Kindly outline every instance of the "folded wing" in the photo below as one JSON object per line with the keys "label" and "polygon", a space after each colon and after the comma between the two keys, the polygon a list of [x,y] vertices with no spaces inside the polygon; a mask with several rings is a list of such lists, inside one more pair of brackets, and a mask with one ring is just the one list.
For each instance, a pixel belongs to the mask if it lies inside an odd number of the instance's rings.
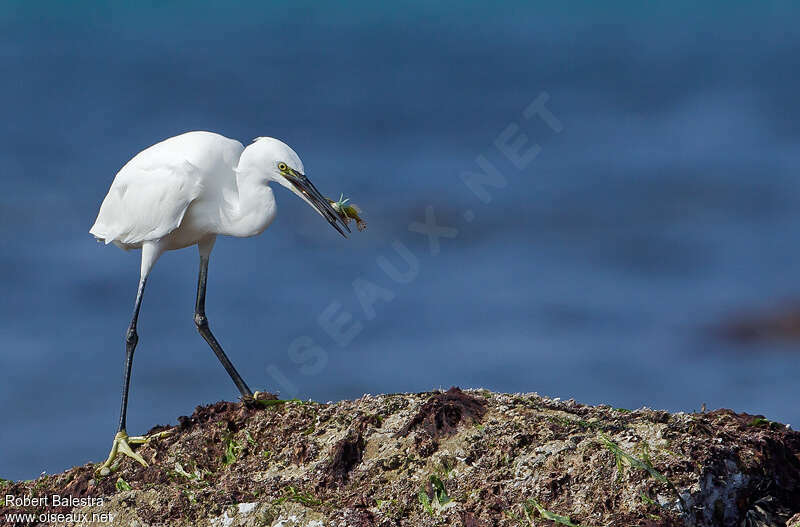
{"label": "folded wing", "polygon": [[149,166],[138,163],[129,163],[119,172],[102,204],[96,221],[89,232],[107,244],[113,242],[119,244],[136,246],[147,240],[159,239],[179,227],[188,207],[202,192],[201,178],[197,176],[197,168],[187,161],[171,166]]}

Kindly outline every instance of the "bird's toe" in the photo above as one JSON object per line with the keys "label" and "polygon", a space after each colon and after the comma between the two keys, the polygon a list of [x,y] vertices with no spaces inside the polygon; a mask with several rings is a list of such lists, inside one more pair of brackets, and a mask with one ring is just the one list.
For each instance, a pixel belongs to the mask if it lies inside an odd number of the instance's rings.
{"label": "bird's toe", "polygon": [[[146,442],[153,437],[129,437],[123,429],[115,435],[111,450],[107,459],[96,471],[97,475],[105,476],[111,473],[117,464],[115,462],[120,454],[130,457],[145,467],[149,466],[142,456],[132,450],[130,444],[141,444]],[[155,435],[160,437],[163,432]]]}

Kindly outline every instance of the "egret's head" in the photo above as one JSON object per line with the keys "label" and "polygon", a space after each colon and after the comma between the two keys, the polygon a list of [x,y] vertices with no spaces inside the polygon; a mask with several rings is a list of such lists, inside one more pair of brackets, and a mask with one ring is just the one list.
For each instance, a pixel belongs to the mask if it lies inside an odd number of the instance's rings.
{"label": "egret's head", "polygon": [[302,162],[297,154],[288,145],[277,139],[269,137],[258,137],[242,152],[239,163],[239,169],[249,169],[265,176],[266,183],[274,181],[287,188],[297,195],[315,209],[321,215],[341,234],[346,237],[345,231],[350,232],[349,228],[327,201],[306,176]]}

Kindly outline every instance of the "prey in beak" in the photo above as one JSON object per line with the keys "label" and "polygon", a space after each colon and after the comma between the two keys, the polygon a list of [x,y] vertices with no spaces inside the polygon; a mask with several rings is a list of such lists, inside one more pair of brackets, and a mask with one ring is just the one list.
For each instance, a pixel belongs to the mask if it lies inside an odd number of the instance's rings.
{"label": "prey in beak", "polygon": [[283,175],[291,184],[295,193],[316,209],[318,213],[324,217],[341,235],[347,238],[346,230],[349,234],[351,230],[344,219],[342,219],[326,198],[322,195],[306,176],[287,166],[282,162],[279,167]]}

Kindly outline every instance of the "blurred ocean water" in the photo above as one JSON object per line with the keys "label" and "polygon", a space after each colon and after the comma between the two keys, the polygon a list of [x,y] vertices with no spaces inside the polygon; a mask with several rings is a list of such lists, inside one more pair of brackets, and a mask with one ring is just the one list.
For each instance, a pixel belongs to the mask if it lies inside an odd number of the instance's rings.
{"label": "blurred ocean water", "polygon": [[[717,338],[707,329],[740,310],[765,309],[800,296],[799,98],[797,9],[786,3],[708,5],[701,10],[678,3],[651,12],[635,6],[610,12],[587,6],[567,12],[534,4],[405,4],[393,10],[361,2],[343,6],[175,3],[124,8],[81,3],[47,5],[11,2],[0,7],[0,169],[4,190],[0,197],[0,477],[20,479],[105,457],[115,430],[124,345],[138,274],[138,255],[97,244],[87,232],[116,171],[136,152],[164,138],[196,128],[217,131],[246,143],[260,134],[280,137],[299,153],[313,182],[329,196],[348,195],[366,211],[367,231],[343,240],[306,205],[278,188],[279,217],[264,235],[249,240],[219,239],[211,261],[208,313],[214,331],[250,386],[323,401],[376,393],[479,386],[506,392],[531,391],[592,403],[689,411],[724,406],[799,425],[797,376],[800,364],[796,342],[737,343]],[[191,322],[198,255],[189,249],[162,256],[149,283],[140,320],[128,422],[132,434],[191,412],[195,405],[236,397],[236,390]],[[511,127],[541,149],[522,170],[500,153],[494,141]],[[505,185],[487,187],[488,205],[464,184],[464,174],[478,172],[479,155],[498,169]],[[543,119],[522,114],[541,95],[563,128],[556,133]],[[441,230],[431,243],[428,209]]]}

